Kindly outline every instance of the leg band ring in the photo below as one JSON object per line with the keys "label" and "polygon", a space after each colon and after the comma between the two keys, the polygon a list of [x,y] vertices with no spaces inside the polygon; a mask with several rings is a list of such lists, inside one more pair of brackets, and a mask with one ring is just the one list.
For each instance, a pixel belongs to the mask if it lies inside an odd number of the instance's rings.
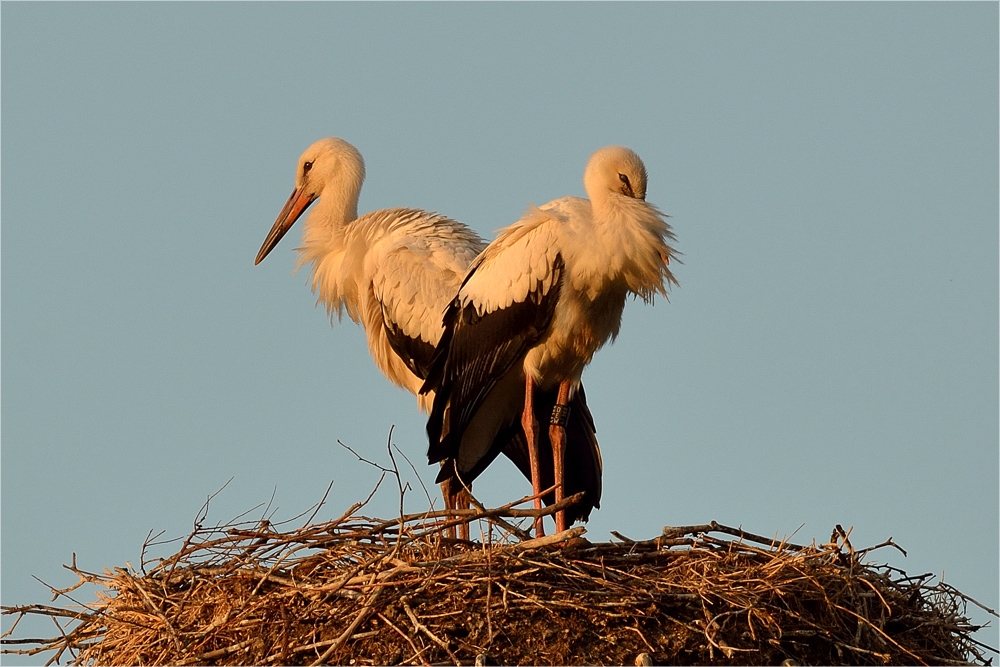
{"label": "leg band ring", "polygon": [[550,421],[550,425],[565,427],[568,422],[570,411],[570,407],[567,405],[556,404],[553,409]]}

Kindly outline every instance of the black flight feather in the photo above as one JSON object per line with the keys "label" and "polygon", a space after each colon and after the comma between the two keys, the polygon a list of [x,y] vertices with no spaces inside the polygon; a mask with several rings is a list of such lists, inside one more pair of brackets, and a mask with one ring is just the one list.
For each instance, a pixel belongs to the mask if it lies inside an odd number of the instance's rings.
{"label": "black flight feather", "polygon": [[436,348],[431,344],[418,337],[412,337],[405,334],[399,326],[386,316],[384,305],[379,300],[384,328],[390,346],[396,354],[413,374],[421,380],[425,379],[430,369],[432,359]]}
{"label": "black flight feather", "polygon": [[[566,510],[567,522],[588,520],[592,508],[599,508],[602,491],[602,462],[592,415],[587,405],[582,385],[570,401],[570,414],[566,429],[565,477],[565,495],[569,496],[582,491],[585,495],[582,501]],[[451,459],[442,466],[435,482],[439,483],[452,478],[460,478],[467,486],[492,463],[500,451],[512,461],[526,479],[531,480],[530,464],[526,441],[518,415],[497,434],[488,453],[468,471],[460,473]],[[535,386],[533,402],[534,411],[539,423],[538,440],[541,487],[548,488],[554,484],[554,464],[549,436],[548,421],[557,397],[558,387],[546,391]],[[555,502],[554,491],[541,498],[547,506]]]}
{"label": "black flight feather", "polygon": [[[430,370],[422,391],[433,389],[436,393],[427,428],[429,443],[428,460],[432,463],[456,457],[465,430],[483,401],[496,384],[544,334],[552,319],[561,289],[564,262],[560,254],[554,260],[548,291],[544,290],[541,281],[528,293],[525,300],[483,315],[477,313],[474,303],[462,308],[457,297],[448,308],[444,316],[445,331],[435,351]],[[444,430],[445,407],[449,405],[447,434],[442,438]]]}

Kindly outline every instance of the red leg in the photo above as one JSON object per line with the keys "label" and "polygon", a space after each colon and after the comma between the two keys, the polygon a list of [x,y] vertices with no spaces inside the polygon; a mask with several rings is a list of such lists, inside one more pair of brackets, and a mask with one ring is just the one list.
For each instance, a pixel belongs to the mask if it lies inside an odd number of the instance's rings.
{"label": "red leg", "polygon": [[[455,498],[451,490],[451,478],[440,483],[441,490],[444,501],[445,509],[450,510],[456,509],[454,500]],[[454,539],[455,537],[455,531],[453,527],[444,528],[444,537]]]}
{"label": "red leg", "polygon": [[[565,457],[565,444],[564,411],[568,410],[567,405],[569,399],[570,381],[565,379],[560,385],[551,423],[549,429],[553,453],[554,465],[555,499],[557,503],[565,498],[564,481]],[[560,510],[555,514],[556,531],[560,532],[567,529],[564,510]]]}
{"label": "red leg", "polygon": [[[470,508],[471,504],[469,497],[469,495],[464,488],[458,491],[455,496],[455,503],[456,509],[466,510]],[[459,538],[467,541],[470,540],[470,524],[467,522],[458,525]],[[471,492],[471,485],[468,490]]]}
{"label": "red leg", "polygon": [[[540,495],[542,490],[540,474],[538,445],[537,440],[538,424],[533,411],[533,382],[530,376],[526,375],[525,386],[525,405],[522,417],[522,425],[527,442],[532,482],[532,492],[535,496],[534,505],[535,509],[542,509],[542,503]],[[536,517],[534,524],[536,537],[542,537],[544,533],[541,517]]]}
{"label": "red leg", "polygon": [[[471,504],[469,495],[471,491],[471,484],[467,493],[460,480],[456,477],[450,477],[440,484],[441,491],[443,496],[446,510],[468,510]],[[459,539],[470,540],[470,529],[468,523],[458,523]],[[444,528],[444,537],[454,539],[456,536],[454,527]],[[454,460],[442,461],[442,468],[446,465],[456,465]],[[457,515],[453,515],[445,520],[454,520]]]}

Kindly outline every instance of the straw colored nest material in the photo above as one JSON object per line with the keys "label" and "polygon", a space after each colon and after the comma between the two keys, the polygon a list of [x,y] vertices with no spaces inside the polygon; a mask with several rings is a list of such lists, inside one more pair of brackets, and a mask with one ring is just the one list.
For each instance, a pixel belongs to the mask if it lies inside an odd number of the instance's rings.
{"label": "straw colored nest material", "polygon": [[5,652],[27,654],[55,651],[54,659],[80,664],[617,664],[965,664],[985,659],[966,614],[967,597],[948,586],[865,561],[871,550],[855,551],[839,526],[830,544],[803,546],[781,543],[716,524],[669,528],[653,540],[592,544],[576,536],[583,528],[571,529],[558,545],[518,539],[524,532],[504,519],[532,514],[509,506],[496,510],[470,510],[464,517],[474,520],[486,543],[446,539],[445,530],[456,523],[442,511],[381,521],[355,515],[358,505],[337,520],[281,530],[265,521],[194,529],[174,556],[142,567],[91,574],[70,566],[84,580],[105,587],[98,602],[83,611],[42,606],[4,608],[4,614],[43,614],[60,619],[64,635],[51,639],[8,640]]}

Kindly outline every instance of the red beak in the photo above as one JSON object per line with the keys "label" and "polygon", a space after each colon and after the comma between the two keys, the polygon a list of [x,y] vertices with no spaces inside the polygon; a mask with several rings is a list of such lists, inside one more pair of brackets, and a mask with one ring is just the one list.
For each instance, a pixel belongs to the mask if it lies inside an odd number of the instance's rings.
{"label": "red beak", "polygon": [[301,215],[313,202],[317,197],[313,195],[305,195],[296,187],[279,214],[271,230],[263,243],[255,260],[255,265],[260,263],[278,243]]}

